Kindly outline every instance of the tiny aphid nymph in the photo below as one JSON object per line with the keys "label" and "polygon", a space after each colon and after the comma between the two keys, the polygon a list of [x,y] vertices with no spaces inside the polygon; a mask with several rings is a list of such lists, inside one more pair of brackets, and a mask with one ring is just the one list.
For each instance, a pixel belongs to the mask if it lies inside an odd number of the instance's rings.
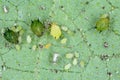
{"label": "tiny aphid nymph", "polygon": [[105,30],[108,30],[109,29],[109,25],[110,19],[108,14],[104,14],[104,16],[103,14],[97,22],[96,23],[96,27],[95,25],[96,30],[101,32]]}

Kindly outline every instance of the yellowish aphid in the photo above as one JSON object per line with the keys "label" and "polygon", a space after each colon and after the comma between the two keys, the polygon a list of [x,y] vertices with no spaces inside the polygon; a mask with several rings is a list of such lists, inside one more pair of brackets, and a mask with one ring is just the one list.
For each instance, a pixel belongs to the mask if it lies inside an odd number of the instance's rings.
{"label": "yellowish aphid", "polygon": [[96,29],[101,32],[101,31],[106,30],[110,29],[109,28],[109,24],[110,20],[108,14],[103,14],[105,15],[102,15],[98,21],[96,23]]}
{"label": "yellowish aphid", "polygon": [[64,66],[65,71],[66,70],[67,70],[71,68],[71,64],[70,63]]}
{"label": "yellowish aphid", "polygon": [[73,61],[73,65],[77,65],[78,62],[76,58],[74,58]]}
{"label": "yellowish aphid", "polygon": [[15,45],[16,50],[19,51],[20,51],[21,48],[20,45]]}
{"label": "yellowish aphid", "polygon": [[49,43],[45,45],[44,48],[48,49],[51,45],[51,43]]}
{"label": "yellowish aphid", "polygon": [[31,43],[32,40],[30,35],[28,35],[27,38],[27,43]]}
{"label": "yellowish aphid", "polygon": [[75,52],[75,57],[78,58],[79,57],[79,53]]}
{"label": "yellowish aphid", "polygon": [[66,58],[69,59],[73,58],[74,55],[72,53],[68,53],[67,55],[66,53]]}
{"label": "yellowish aphid", "polygon": [[83,67],[85,66],[85,62],[84,61],[80,61],[80,66]]}
{"label": "yellowish aphid", "polygon": [[61,40],[61,44],[66,44],[67,38],[64,38]]}
{"label": "yellowish aphid", "polygon": [[52,25],[51,23],[51,30],[50,35],[52,35],[55,39],[59,39],[59,38],[61,35],[61,30],[59,26],[57,24],[53,23]]}

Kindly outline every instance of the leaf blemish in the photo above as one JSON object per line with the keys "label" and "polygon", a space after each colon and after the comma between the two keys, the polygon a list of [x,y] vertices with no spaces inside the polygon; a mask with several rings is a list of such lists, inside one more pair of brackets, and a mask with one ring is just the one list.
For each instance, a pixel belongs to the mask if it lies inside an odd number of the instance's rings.
{"label": "leaf blemish", "polygon": [[104,47],[107,48],[109,47],[107,46],[109,46],[107,42],[104,42]]}

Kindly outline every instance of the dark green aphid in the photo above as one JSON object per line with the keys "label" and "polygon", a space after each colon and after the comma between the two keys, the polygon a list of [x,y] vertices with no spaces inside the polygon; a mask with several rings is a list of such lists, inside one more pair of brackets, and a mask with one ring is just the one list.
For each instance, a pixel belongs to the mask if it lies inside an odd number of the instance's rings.
{"label": "dark green aphid", "polygon": [[19,41],[18,40],[19,35],[18,32],[15,32],[9,29],[6,29],[4,33],[4,37],[7,41],[11,43],[18,44]]}
{"label": "dark green aphid", "polygon": [[106,30],[110,29],[109,28],[109,24],[110,20],[108,15],[107,14],[103,14],[105,15],[102,15],[98,21],[96,23],[96,29],[101,32],[101,31]]}
{"label": "dark green aphid", "polygon": [[39,20],[36,20],[32,21],[31,25],[31,29],[33,33],[39,37],[42,36],[45,29],[45,27]]}

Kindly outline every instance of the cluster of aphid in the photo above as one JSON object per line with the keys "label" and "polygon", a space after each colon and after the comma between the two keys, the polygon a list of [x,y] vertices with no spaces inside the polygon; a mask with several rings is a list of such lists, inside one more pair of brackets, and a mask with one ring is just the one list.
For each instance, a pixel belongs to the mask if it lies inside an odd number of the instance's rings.
{"label": "cluster of aphid", "polygon": [[[14,26],[14,29],[9,28],[5,29],[4,33],[3,35],[6,40],[11,43],[16,44],[20,43],[19,36],[21,35],[22,31],[22,27],[18,26]],[[35,20],[31,22],[31,30],[35,35],[39,37],[43,35],[46,29],[44,24],[38,20]],[[96,27],[95,27],[97,31],[102,32],[100,31],[108,30],[109,28],[109,16],[105,14],[106,15],[101,16],[100,18],[96,23]],[[50,34],[56,39],[57,39],[59,38],[61,34],[61,30],[60,30],[59,26],[53,23],[52,25],[51,23],[51,30]],[[53,59],[53,63],[56,63],[57,59],[59,56],[58,54],[54,54]],[[73,65],[77,65],[78,64],[77,59],[78,55],[77,57],[74,57],[73,61]],[[67,70],[71,67],[71,63],[70,63],[64,66],[65,71],[66,70]],[[73,54],[66,54],[66,58],[73,58]],[[62,44],[66,43],[67,39],[65,38],[64,37],[61,41]],[[27,36],[28,42],[29,44],[31,41],[31,40],[30,36]],[[62,30],[66,31],[67,30],[64,26],[63,29],[61,26]],[[84,62],[79,63],[83,66],[84,64]]]}
{"label": "cluster of aphid", "polygon": [[[47,29],[43,23],[38,20],[35,20],[31,22],[31,26],[29,27],[31,27],[31,31],[37,36],[39,37],[43,35],[43,33],[47,32],[45,30]],[[18,44],[19,42],[18,37],[19,39],[19,31],[17,32],[9,28],[7,28],[6,30],[5,28],[4,34],[3,32],[4,37],[7,41],[11,43]],[[60,27],[56,24],[55,23],[51,23],[50,26],[50,30],[48,27],[48,30],[51,36],[52,35],[55,39],[59,39],[61,35],[61,31]],[[17,28],[19,26],[13,26]],[[30,36],[27,37],[30,38]]]}
{"label": "cluster of aphid", "polygon": [[[4,38],[9,42],[14,44],[18,44],[19,42],[19,38],[20,34],[19,36],[20,31],[14,31],[20,26],[13,26],[13,27],[5,29],[4,33],[3,34]],[[42,22],[39,21],[39,20],[35,20],[31,22],[31,30],[35,35],[39,37],[42,36],[45,31],[45,27]],[[29,40],[29,41],[27,40],[29,42],[31,40],[29,39],[30,37],[31,36],[27,36]],[[14,30],[10,28],[16,28]],[[22,27],[21,26],[21,28],[22,28]]]}
{"label": "cluster of aphid", "polygon": [[[95,25],[96,30],[100,32],[106,30],[110,29],[109,28],[109,20],[110,22],[109,17],[106,13],[104,16],[103,14],[97,22],[96,23],[96,27]],[[36,35],[39,37],[42,36],[45,31],[45,27],[43,23],[38,20],[34,20],[33,22],[32,20],[31,27],[31,31]],[[4,37],[7,41],[11,43],[18,44],[19,42],[18,37],[19,39],[19,32],[16,32],[10,29],[6,29],[4,33]],[[52,34],[54,38],[58,39],[60,37],[61,33],[59,26],[53,23],[52,26],[54,27],[50,27],[54,30],[51,31],[51,36]],[[56,33],[56,28],[58,30]]]}

